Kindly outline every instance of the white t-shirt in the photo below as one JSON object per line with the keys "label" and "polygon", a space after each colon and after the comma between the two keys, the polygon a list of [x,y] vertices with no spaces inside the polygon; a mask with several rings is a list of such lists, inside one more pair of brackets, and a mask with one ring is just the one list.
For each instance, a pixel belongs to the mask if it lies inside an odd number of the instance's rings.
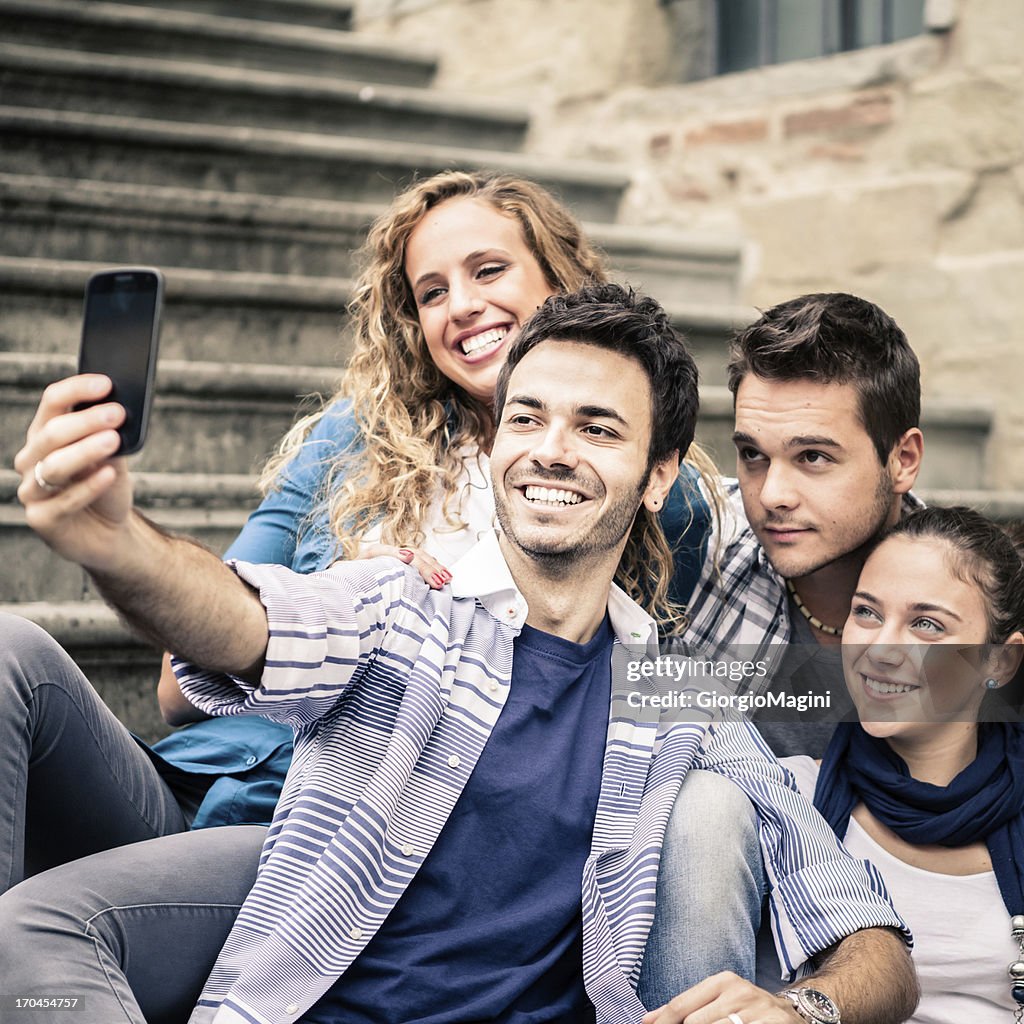
{"label": "white t-shirt", "polygon": [[[484,534],[490,531],[495,524],[494,501],[490,478],[489,457],[471,445],[460,450],[463,460],[455,492],[449,502],[449,511],[465,524],[461,529],[445,525],[442,495],[435,496],[425,520],[422,549],[449,568],[472,548]],[[363,536],[362,547],[379,542],[381,533],[380,524],[375,524]]]}
{"label": "white t-shirt", "polygon": [[[922,989],[921,1002],[909,1024],[1009,1024],[1016,1008],[1006,967],[1020,957],[1010,934],[1010,920],[993,871],[963,876],[944,875],[908,865],[880,846],[852,817],[844,843],[852,856],[870,860],[881,873],[897,910],[910,927],[914,937],[913,959]],[[802,793],[811,801],[820,767],[808,756],[783,758],[781,762],[793,772]]]}

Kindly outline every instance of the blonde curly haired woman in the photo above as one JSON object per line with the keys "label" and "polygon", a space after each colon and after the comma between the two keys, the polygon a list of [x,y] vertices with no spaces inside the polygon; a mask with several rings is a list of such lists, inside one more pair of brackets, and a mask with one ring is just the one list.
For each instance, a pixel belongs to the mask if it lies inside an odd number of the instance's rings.
{"label": "blonde curly haired woman", "polygon": [[[449,171],[407,188],[372,226],[361,254],[364,266],[348,310],[354,326],[354,351],[335,394],[317,411],[298,420],[260,476],[266,498],[224,557],[289,565],[301,573],[321,570],[337,559],[388,553],[416,563],[427,581],[438,587],[447,582],[447,570],[492,523],[493,511],[487,456],[495,427],[491,407],[497,376],[516,331],[548,295],[608,279],[605,258],[587,239],[573,215],[539,184],[511,175]],[[685,621],[681,599],[691,593],[699,571],[709,509],[696,486],[699,477],[715,504],[718,474],[709,457],[695,444],[687,457],[681,478],[660,516],[663,533],[645,519],[625,552],[618,582],[671,632]],[[180,696],[171,674],[165,670],[159,693],[165,716],[175,725],[196,717]]]}

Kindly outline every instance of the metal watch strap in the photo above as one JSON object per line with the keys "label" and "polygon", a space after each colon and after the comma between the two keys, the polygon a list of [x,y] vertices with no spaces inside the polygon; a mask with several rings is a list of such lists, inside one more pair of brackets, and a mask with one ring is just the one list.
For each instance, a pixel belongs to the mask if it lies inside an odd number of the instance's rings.
{"label": "metal watch strap", "polygon": [[839,1009],[831,998],[817,990],[810,988],[792,988],[778,992],[779,996],[787,999],[794,1007],[797,1013],[809,1024],[841,1024]]}

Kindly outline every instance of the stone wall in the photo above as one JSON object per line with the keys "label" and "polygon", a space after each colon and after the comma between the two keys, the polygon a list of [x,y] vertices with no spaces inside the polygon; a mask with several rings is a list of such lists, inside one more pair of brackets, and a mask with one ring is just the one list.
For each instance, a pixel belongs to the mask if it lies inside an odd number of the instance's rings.
{"label": "stone wall", "polygon": [[359,25],[430,45],[442,52],[441,87],[527,103],[535,117],[528,146],[536,153],[606,160],[630,166],[634,182],[620,215],[624,223],[665,225],[746,239],[744,300],[761,306],[810,290],[850,290],[877,301],[897,318],[923,360],[926,396],[986,398],[997,412],[988,453],[987,482],[990,487],[1024,489],[1024,404],[1018,399],[1024,355],[1024,95],[1024,4],[1019,0],[929,0],[925,35],[893,45],[696,81],[708,63],[708,2],[699,0],[361,0]]}

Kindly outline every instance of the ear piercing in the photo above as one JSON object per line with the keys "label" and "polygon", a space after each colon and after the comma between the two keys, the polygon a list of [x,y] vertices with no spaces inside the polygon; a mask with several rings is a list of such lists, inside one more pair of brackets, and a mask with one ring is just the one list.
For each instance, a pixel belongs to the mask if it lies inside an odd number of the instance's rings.
{"label": "ear piercing", "polygon": [[999,683],[996,679],[992,678],[988,678],[985,682],[985,687],[990,690],[993,690],[999,687]]}

